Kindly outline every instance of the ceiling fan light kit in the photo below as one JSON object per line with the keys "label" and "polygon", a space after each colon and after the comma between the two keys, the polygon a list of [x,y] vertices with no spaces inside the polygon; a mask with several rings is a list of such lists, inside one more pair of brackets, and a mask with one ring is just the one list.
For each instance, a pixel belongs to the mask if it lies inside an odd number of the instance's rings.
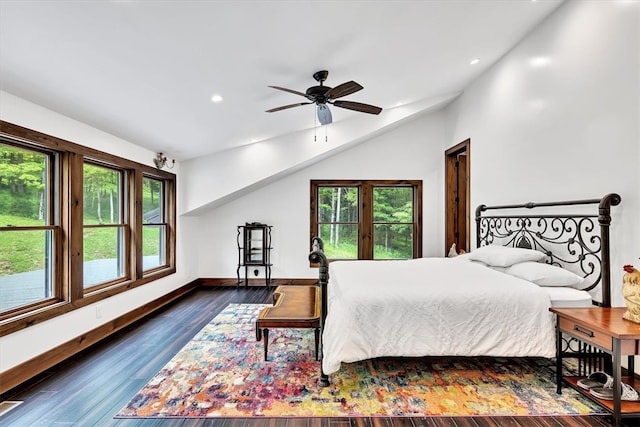
{"label": "ceiling fan light kit", "polygon": [[332,122],[332,116],[327,104],[346,109],[377,115],[382,111],[382,108],[368,104],[350,101],[339,100],[337,99],[354,93],[363,89],[363,86],[354,81],[349,81],[332,88],[323,84],[328,76],[328,71],[322,70],[313,74],[313,78],[320,83],[318,85],[309,87],[304,93],[294,90],[278,86],[269,86],[269,87],[302,96],[308,99],[308,102],[301,102],[282,106],[267,110],[265,112],[275,112],[304,105],[317,104],[317,114],[319,122],[323,125],[328,124]]}
{"label": "ceiling fan light kit", "polygon": [[317,111],[318,119],[321,125],[325,125],[331,123],[332,121],[332,117],[331,112],[328,107],[324,104],[318,104],[317,107]]}

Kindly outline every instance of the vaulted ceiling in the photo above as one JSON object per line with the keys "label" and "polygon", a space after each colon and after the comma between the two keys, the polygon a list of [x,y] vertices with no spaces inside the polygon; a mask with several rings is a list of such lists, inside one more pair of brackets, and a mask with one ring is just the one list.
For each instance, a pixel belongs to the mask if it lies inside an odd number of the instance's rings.
{"label": "vaulted ceiling", "polygon": [[[426,1],[160,1],[148,0],[76,1],[0,1],[0,89],[154,151],[162,151],[179,160],[191,159],[261,141],[280,138],[316,126],[314,105],[306,105],[273,113],[264,110],[306,100],[298,95],[269,88],[270,84],[301,91],[316,84],[312,73],[325,69],[330,72],[325,85],[334,86],[354,79],[365,88],[343,99],[382,106],[382,115],[357,119],[365,136],[395,107],[460,91],[558,7],[563,0],[533,1],[476,0]],[[331,106],[334,122],[348,121],[364,114]],[[212,94],[222,95],[222,103],[211,102]]]}

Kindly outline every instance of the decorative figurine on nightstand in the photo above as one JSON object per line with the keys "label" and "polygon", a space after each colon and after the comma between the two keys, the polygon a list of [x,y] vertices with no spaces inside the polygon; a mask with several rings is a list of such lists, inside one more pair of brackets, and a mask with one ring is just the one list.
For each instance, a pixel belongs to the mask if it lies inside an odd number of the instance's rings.
{"label": "decorative figurine on nightstand", "polygon": [[623,314],[623,318],[640,324],[640,272],[631,265],[625,265],[623,268],[626,273],[623,277],[623,285],[622,290],[625,301],[628,310]]}

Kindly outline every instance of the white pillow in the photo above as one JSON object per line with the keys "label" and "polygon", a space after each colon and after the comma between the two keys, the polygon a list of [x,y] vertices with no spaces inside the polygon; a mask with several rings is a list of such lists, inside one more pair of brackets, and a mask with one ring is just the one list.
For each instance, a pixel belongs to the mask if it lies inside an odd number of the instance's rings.
{"label": "white pillow", "polygon": [[513,276],[521,278],[534,283],[540,286],[547,287],[573,287],[583,282],[583,278],[577,275],[572,272],[557,266],[535,262],[524,262],[509,266],[504,272]]}
{"label": "white pillow", "polygon": [[471,254],[470,252],[466,252],[458,255],[454,258],[457,260],[462,260],[464,261],[471,262],[483,265],[483,266],[487,266],[487,264],[481,261],[475,260],[473,260],[470,258]]}
{"label": "white pillow", "polygon": [[469,260],[482,262],[491,266],[504,267],[508,267],[515,264],[530,261],[540,261],[546,258],[546,254],[542,252],[530,249],[518,248],[495,245],[487,245],[474,250],[470,254],[468,258]]}

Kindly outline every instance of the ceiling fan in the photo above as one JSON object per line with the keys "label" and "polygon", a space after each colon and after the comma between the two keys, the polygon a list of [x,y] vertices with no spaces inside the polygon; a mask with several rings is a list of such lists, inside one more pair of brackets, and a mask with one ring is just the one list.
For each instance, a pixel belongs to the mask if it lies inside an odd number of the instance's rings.
{"label": "ceiling fan", "polygon": [[356,92],[363,89],[363,86],[354,81],[350,81],[339,85],[335,87],[324,86],[323,83],[327,78],[329,71],[323,70],[313,74],[313,78],[320,84],[308,88],[305,93],[290,89],[277,86],[269,86],[269,87],[302,96],[310,101],[286,105],[268,110],[265,112],[274,112],[304,105],[313,104],[317,104],[317,113],[319,121],[322,125],[328,124],[332,122],[332,116],[327,104],[346,109],[372,114],[379,114],[383,108],[358,102],[339,100],[338,99]]}

